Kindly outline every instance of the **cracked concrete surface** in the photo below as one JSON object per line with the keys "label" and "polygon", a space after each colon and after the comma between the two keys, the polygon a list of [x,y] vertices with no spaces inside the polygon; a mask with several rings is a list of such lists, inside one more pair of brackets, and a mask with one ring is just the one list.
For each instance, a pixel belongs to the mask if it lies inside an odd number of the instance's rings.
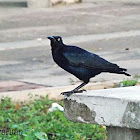
{"label": "cracked concrete surface", "polygon": [[139,92],[140,90],[140,86],[136,86],[138,87],[130,87],[110,89],[98,90],[93,90],[83,93],[78,93],[71,95],[73,96],[67,97],[65,96],[64,102],[65,108],[65,114],[67,118],[75,122],[92,123],[103,125],[111,127],[111,126],[116,127],[122,127],[134,129],[140,129],[140,103],[140,96]]}

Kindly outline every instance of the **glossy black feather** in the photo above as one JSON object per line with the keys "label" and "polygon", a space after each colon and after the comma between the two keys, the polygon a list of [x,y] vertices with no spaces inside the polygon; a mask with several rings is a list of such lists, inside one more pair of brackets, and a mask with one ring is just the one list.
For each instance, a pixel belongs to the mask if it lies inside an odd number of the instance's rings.
{"label": "glossy black feather", "polygon": [[102,72],[107,72],[120,74],[124,74],[128,76],[131,76],[123,71],[125,71],[128,69],[121,68],[116,64],[111,63],[108,61],[93,53],[91,53],[81,48],[75,46],[65,45],[63,42],[61,37],[57,36],[53,36],[52,39],[50,36],[52,51],[52,55],[55,62],[62,68],[70,73],[74,75],[81,80],[82,80],[86,83],[88,83],[90,78],[95,76],[101,73]]}
{"label": "glossy black feather", "polygon": [[119,67],[115,64],[111,63],[97,55],[89,52],[85,50],[75,46],[68,46],[66,47],[68,48],[64,49],[63,54],[68,61],[70,65],[72,65],[76,67],[80,66],[88,69],[98,69],[105,70],[114,69],[118,69]]}

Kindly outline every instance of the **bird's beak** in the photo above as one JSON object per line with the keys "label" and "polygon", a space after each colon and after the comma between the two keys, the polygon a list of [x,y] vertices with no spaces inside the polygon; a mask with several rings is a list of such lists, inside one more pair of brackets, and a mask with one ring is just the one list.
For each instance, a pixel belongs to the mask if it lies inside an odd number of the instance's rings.
{"label": "bird's beak", "polygon": [[55,38],[52,36],[46,37],[50,40]]}

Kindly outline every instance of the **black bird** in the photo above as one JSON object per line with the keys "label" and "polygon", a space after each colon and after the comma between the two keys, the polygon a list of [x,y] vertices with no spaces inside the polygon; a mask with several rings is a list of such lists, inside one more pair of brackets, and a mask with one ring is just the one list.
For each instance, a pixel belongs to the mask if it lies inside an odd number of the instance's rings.
{"label": "black bird", "polygon": [[93,77],[101,73],[102,72],[107,72],[111,73],[124,74],[127,76],[131,76],[130,74],[126,73],[127,69],[123,68],[121,68],[116,64],[111,63],[97,55],[93,53],[91,53],[83,49],[76,46],[65,45],[63,42],[61,37],[59,36],[52,36],[47,38],[51,41],[51,47],[53,59],[61,68],[74,75],[78,78],[84,82],[71,91],[61,93],[61,94],[69,96],[74,93],[81,92],[84,90],[78,90],[82,87],[88,83],[91,77]]}

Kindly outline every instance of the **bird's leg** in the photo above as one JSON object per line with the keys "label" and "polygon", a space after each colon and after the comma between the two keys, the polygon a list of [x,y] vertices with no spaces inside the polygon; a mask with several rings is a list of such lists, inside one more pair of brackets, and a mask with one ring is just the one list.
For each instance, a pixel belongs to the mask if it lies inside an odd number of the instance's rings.
{"label": "bird's leg", "polygon": [[60,94],[70,96],[71,94],[76,93],[80,93],[86,90],[78,90],[81,88],[87,84],[87,83],[84,82],[77,87],[71,91],[63,92]]}
{"label": "bird's leg", "polygon": [[[74,93],[78,92],[78,90],[87,84],[88,83],[83,82],[83,83],[79,85],[79,86],[72,90]],[[82,91],[86,91],[84,90],[80,90],[79,92]]]}

